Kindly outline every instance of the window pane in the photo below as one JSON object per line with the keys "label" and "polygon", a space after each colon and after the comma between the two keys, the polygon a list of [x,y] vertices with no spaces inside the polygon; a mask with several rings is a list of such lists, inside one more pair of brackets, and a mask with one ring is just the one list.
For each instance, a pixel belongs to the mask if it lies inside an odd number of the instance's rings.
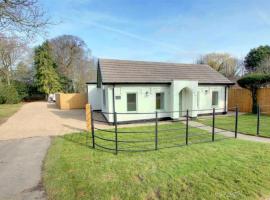
{"label": "window pane", "polygon": [[213,91],[212,94],[212,105],[214,106],[218,105],[218,92],[217,91]]}
{"label": "window pane", "polygon": [[156,93],[156,108],[157,110],[164,109],[164,93]]}
{"label": "window pane", "polygon": [[136,111],[137,110],[136,107],[136,94],[135,93],[133,94],[127,94],[127,111]]}
{"label": "window pane", "polygon": [[157,93],[156,96],[156,109],[160,109],[160,93]]}

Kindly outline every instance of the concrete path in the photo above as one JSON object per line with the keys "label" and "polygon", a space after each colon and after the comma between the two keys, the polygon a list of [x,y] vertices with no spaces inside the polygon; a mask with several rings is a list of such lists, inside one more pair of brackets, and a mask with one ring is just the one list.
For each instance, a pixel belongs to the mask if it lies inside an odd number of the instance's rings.
{"label": "concrete path", "polygon": [[44,136],[61,135],[72,132],[76,132],[84,130],[86,126],[85,117],[85,112],[81,109],[64,111],[57,109],[54,103],[52,104],[45,102],[35,102],[24,104],[21,109],[7,120],[4,124],[0,125],[0,140],[16,139],[21,138],[27,138],[37,136]]}
{"label": "concrete path", "polygon": [[50,144],[50,137],[33,137],[35,138],[21,139],[10,140],[4,141],[0,141],[0,200],[32,200],[37,199],[42,200],[46,199],[44,190],[43,189],[41,181],[41,169],[43,160],[48,148]]}
{"label": "concrete path", "polygon": [[[239,139],[251,141],[258,142],[270,143],[270,138],[259,137],[255,136],[247,135],[239,133],[237,135],[238,140]],[[198,122],[194,121],[189,121],[189,125],[195,127],[201,126],[200,127],[200,129],[207,131],[210,133],[212,133],[212,127],[204,125]],[[218,132],[222,131],[221,133],[217,133],[228,137],[234,137],[235,133],[230,131],[225,131],[222,129],[215,128],[215,131]]]}

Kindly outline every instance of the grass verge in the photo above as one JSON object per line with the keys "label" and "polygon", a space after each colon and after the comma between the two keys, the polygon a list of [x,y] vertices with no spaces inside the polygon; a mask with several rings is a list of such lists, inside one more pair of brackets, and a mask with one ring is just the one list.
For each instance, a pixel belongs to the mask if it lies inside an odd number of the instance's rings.
{"label": "grass verge", "polygon": [[[241,114],[243,115],[239,115],[238,122],[238,132],[245,134],[252,135],[256,135],[257,133],[257,115],[253,114]],[[216,118],[215,125],[217,128],[226,129],[224,130],[234,131],[235,129],[235,117],[233,116],[218,116]],[[259,136],[268,137],[270,137],[270,116],[266,115],[261,115],[260,118],[260,131]],[[212,126],[212,119],[208,118],[202,118],[198,120],[198,121],[206,125]]]}
{"label": "grass verge", "polygon": [[20,109],[23,104],[21,103],[17,104],[0,104],[0,124],[4,122],[6,120],[16,112]]}
{"label": "grass verge", "polygon": [[[203,143],[180,147],[161,149],[157,151],[151,151],[140,153],[135,153],[121,152],[117,156],[112,153],[96,149],[92,149],[86,145],[86,133],[78,133],[55,138],[49,150],[45,160],[43,175],[44,182],[49,199],[57,200],[82,199],[190,199],[258,199],[266,197],[270,192],[270,145],[232,139],[209,143]],[[138,127],[134,128],[119,129],[119,131],[129,131],[150,130],[154,127]],[[143,139],[139,134],[129,134],[129,136],[124,134],[125,140],[130,139],[134,140]],[[159,137],[178,136],[182,134],[178,131],[165,132],[164,136]],[[174,141],[164,140],[164,146],[168,143],[182,144],[184,141],[175,139]],[[113,148],[115,145],[96,140],[97,143]],[[100,136],[109,138],[108,133],[104,133],[97,131],[96,134]],[[143,147],[153,148],[153,142],[145,143]],[[211,135],[205,133],[205,138],[200,139],[210,139]],[[199,131],[198,129],[192,128],[191,134]],[[170,125],[163,125],[158,128],[163,129]],[[137,148],[137,144],[133,144],[132,148]],[[177,124],[176,127],[183,127],[183,125]],[[123,144],[120,144],[120,148],[124,148]],[[195,137],[191,140],[196,143]],[[145,139],[149,139],[149,134]]]}

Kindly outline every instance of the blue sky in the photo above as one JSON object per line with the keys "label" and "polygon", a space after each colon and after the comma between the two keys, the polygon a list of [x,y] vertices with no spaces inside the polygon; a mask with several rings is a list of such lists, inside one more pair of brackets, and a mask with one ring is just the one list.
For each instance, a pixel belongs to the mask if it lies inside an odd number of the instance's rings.
{"label": "blue sky", "polygon": [[242,59],[250,49],[261,45],[270,44],[270,0],[188,0],[184,1],[180,0],[56,0],[43,0],[42,3],[45,9],[54,21],[62,22],[49,28],[48,39],[63,34],[70,34],[78,36],[83,39],[96,57],[139,60],[166,61],[174,62],[193,63],[197,57],[206,53],[215,52],[225,52],[230,53]]}

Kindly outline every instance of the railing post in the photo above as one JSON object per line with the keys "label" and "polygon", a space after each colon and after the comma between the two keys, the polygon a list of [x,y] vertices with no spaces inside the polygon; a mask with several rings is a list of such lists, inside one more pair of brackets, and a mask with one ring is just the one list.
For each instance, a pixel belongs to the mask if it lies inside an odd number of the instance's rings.
{"label": "railing post", "polygon": [[215,138],[215,108],[213,108],[212,119],[212,142],[214,142]]}
{"label": "railing post", "polygon": [[117,114],[118,113],[114,112],[114,119],[115,133],[115,150],[116,156],[118,153],[118,137],[117,122]]}
{"label": "railing post", "polygon": [[258,104],[257,109],[257,135],[261,134],[260,133],[260,107]]}
{"label": "railing post", "polygon": [[188,145],[188,138],[189,130],[188,128],[189,124],[189,110],[187,110],[186,113],[186,145]]}
{"label": "railing post", "polygon": [[156,110],[155,117],[155,150],[159,149],[158,148],[158,113]]}
{"label": "railing post", "polygon": [[92,107],[93,106],[90,107],[91,111],[91,125],[92,139],[92,147],[95,148],[95,136],[94,121],[94,117],[93,112],[94,114]]}
{"label": "railing post", "polygon": [[238,126],[238,107],[236,107],[235,114],[235,138],[237,138]]}

